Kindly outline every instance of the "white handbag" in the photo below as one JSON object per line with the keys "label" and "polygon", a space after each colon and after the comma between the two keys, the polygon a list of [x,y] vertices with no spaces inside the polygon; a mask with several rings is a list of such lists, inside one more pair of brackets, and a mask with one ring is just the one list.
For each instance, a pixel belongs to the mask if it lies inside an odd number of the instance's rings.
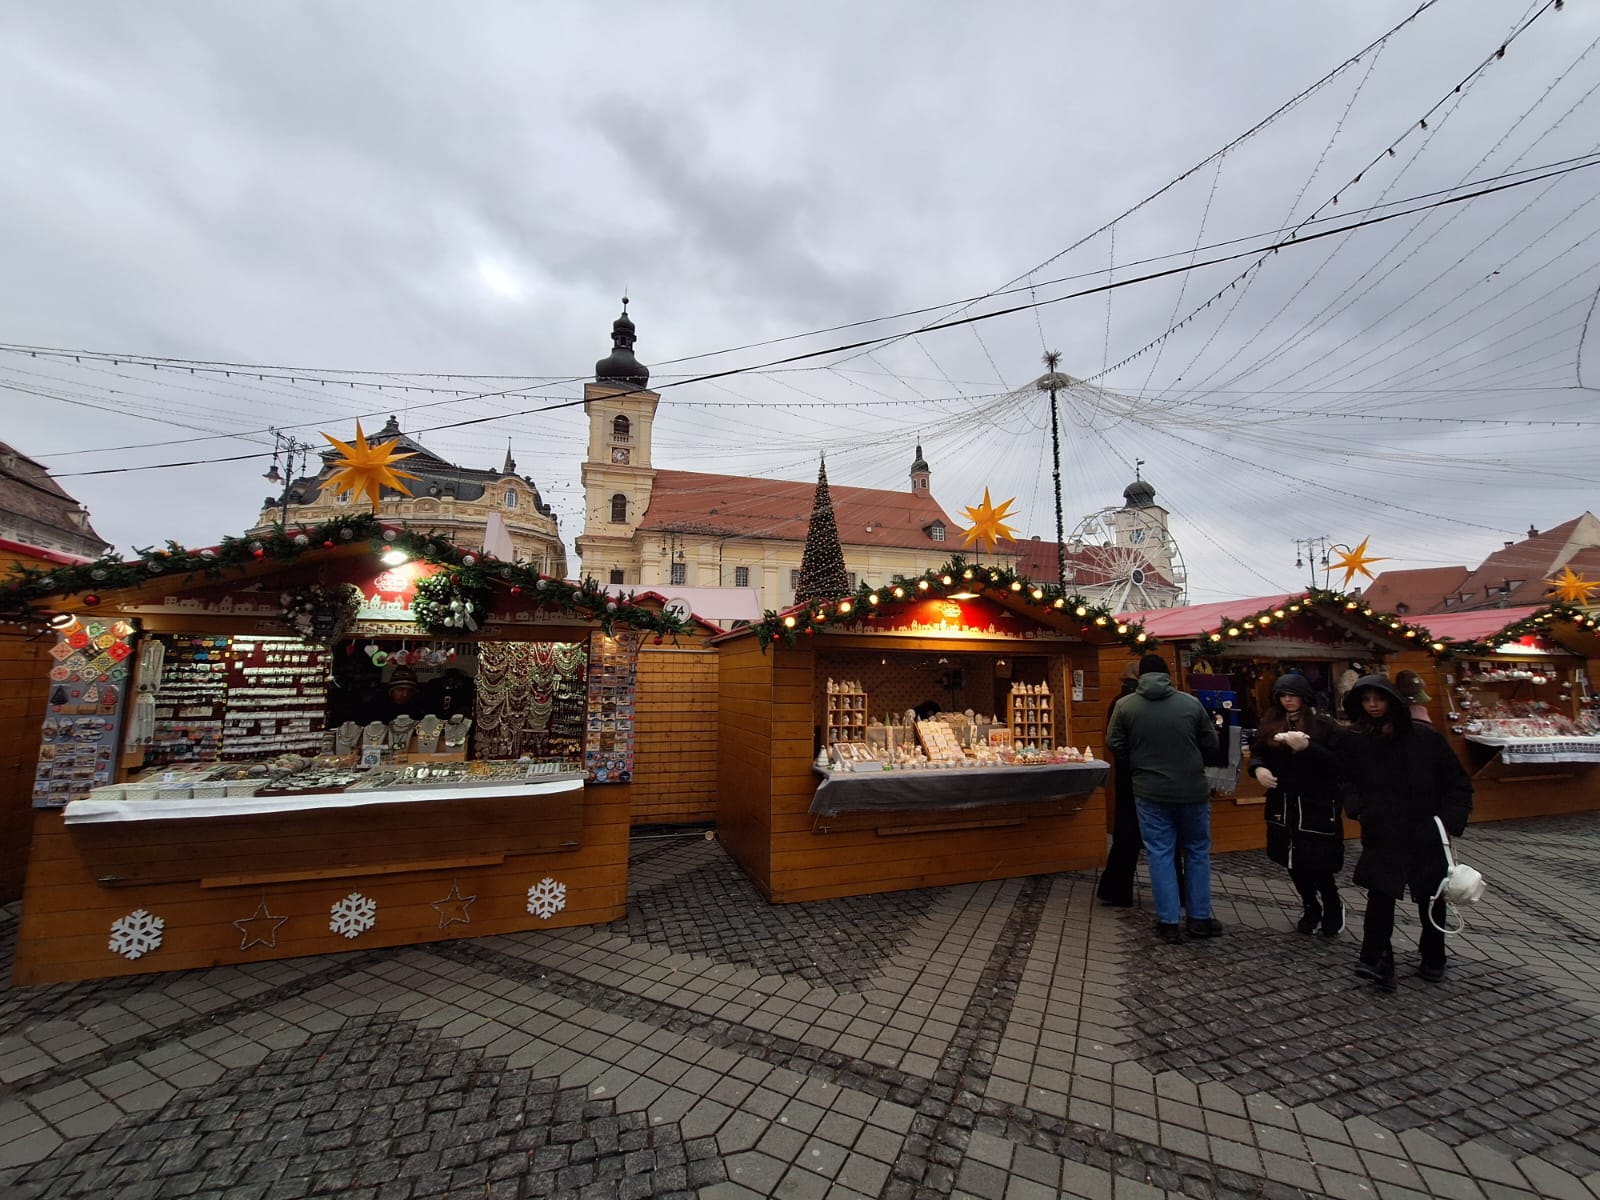
{"label": "white handbag", "polygon": [[1434,820],[1440,836],[1447,863],[1447,869],[1430,901],[1428,918],[1443,933],[1451,934],[1461,932],[1465,921],[1452,928],[1433,921],[1432,908],[1434,903],[1442,899],[1448,903],[1457,905],[1478,903],[1486,892],[1487,886],[1482,874],[1473,867],[1456,861],[1452,851],[1450,839],[1441,819],[1436,816]]}

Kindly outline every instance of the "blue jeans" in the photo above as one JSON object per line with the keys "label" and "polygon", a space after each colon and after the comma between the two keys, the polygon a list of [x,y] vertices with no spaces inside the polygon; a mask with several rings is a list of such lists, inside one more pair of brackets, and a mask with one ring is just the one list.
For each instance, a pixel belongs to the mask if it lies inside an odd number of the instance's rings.
{"label": "blue jeans", "polygon": [[1141,834],[1148,856],[1152,894],[1159,922],[1176,925],[1180,919],[1180,903],[1174,855],[1180,845],[1184,853],[1188,916],[1190,920],[1204,920],[1212,917],[1209,853],[1210,841],[1210,802],[1178,804],[1135,798]]}

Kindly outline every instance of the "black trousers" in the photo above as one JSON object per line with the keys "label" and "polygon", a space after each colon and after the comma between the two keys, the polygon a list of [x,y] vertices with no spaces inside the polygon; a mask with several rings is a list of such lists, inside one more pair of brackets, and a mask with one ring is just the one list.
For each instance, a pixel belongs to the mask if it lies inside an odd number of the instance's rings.
{"label": "black trousers", "polygon": [[[1133,904],[1134,880],[1140,853],[1143,845],[1131,788],[1124,788],[1119,778],[1114,801],[1112,840],[1106,865],[1102,873],[1097,890],[1099,898],[1108,904],[1127,907]],[[1124,759],[1117,766],[1119,774],[1125,771]]]}
{"label": "black trousers", "polygon": [[[1361,956],[1363,961],[1376,964],[1389,949],[1394,926],[1396,898],[1369,890],[1364,923]],[[1429,898],[1422,898],[1417,904],[1421,926],[1419,948],[1421,964],[1442,966],[1446,961],[1445,936],[1429,919]],[[1442,898],[1432,905],[1433,920],[1442,926],[1446,921],[1445,902]]]}
{"label": "black trousers", "polygon": [[1332,871],[1311,871],[1301,868],[1290,868],[1289,875],[1306,909],[1316,908],[1324,912],[1336,911],[1340,903],[1337,880]]}

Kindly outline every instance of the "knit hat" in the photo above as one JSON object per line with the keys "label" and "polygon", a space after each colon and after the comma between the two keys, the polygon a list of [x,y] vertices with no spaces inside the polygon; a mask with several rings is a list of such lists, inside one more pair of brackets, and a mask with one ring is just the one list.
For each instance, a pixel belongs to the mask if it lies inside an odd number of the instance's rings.
{"label": "knit hat", "polygon": [[1315,693],[1306,678],[1302,675],[1291,673],[1279,677],[1273,685],[1271,695],[1275,698],[1281,694],[1290,694],[1298,697],[1308,704],[1314,703]]}
{"label": "knit hat", "polygon": [[1139,668],[1141,674],[1154,673],[1170,674],[1170,667],[1164,658],[1158,654],[1150,653],[1145,655],[1140,659]]}

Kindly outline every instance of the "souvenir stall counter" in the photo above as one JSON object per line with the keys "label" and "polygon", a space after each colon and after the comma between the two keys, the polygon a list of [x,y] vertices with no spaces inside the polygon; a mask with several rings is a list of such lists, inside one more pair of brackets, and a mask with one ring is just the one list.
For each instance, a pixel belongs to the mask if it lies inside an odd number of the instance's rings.
{"label": "souvenir stall counter", "polygon": [[1396,660],[1395,669],[1415,670],[1424,681],[1431,723],[1446,736],[1474,779],[1473,822],[1600,809],[1600,698],[1591,686],[1600,645],[1594,616],[1565,606],[1520,607],[1426,615],[1431,642]]}
{"label": "souvenir stall counter", "polygon": [[133,564],[102,563],[29,581],[35,606],[56,629],[34,802],[37,809],[15,961],[15,983],[34,984],[610,921],[625,911],[638,642],[679,629],[679,619],[443,543],[358,517],[193,553],[173,546]]}
{"label": "souvenir stall counter", "polygon": [[712,639],[719,654],[719,738],[718,837],[764,895],[774,902],[791,902],[1096,867],[1105,859],[1103,710],[1106,700],[1098,668],[1101,644],[1134,645],[1140,632],[1079,601],[994,568],[953,561],[940,570],[836,601],[809,603]]}
{"label": "souvenir stall counter", "polygon": [[[1247,751],[1257,722],[1271,704],[1271,686],[1280,675],[1296,672],[1304,676],[1318,697],[1317,709],[1342,721],[1343,696],[1361,674],[1385,671],[1385,663],[1427,644],[1427,630],[1371,609],[1358,598],[1335,591],[1312,590],[1122,615],[1123,620],[1141,622],[1148,634],[1164,641],[1176,688],[1196,695],[1217,720],[1226,755],[1207,768],[1212,784],[1212,846],[1218,852],[1265,848],[1264,793],[1254,777]],[[1347,824],[1347,836],[1356,836],[1354,822]]]}

